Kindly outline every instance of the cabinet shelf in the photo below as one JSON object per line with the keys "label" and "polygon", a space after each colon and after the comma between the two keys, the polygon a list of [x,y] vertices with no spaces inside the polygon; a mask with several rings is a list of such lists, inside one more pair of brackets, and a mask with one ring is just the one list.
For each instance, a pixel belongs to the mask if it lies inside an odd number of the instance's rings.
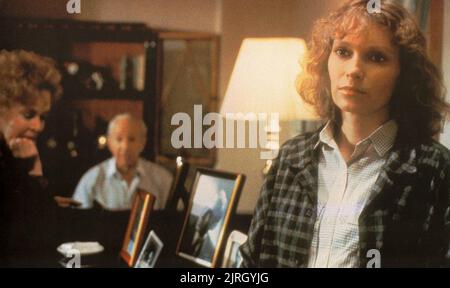
{"label": "cabinet shelf", "polygon": [[94,90],[85,90],[75,95],[71,93],[66,95],[72,100],[119,100],[140,101],[144,101],[145,95],[146,95],[145,91],[141,91],[130,89],[124,90],[105,91],[101,90],[100,91]]}

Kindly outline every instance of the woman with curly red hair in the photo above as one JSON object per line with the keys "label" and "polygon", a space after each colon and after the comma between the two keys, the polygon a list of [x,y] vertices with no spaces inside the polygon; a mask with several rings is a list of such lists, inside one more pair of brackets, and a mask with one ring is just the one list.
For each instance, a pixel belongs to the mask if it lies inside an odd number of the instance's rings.
{"label": "woman with curly red hair", "polygon": [[46,114],[49,112],[52,102],[61,95],[60,74],[55,67],[54,61],[31,52],[21,51],[10,51],[0,51],[0,236],[0,266],[42,266],[45,261],[45,257],[39,258],[50,250],[54,251],[54,232],[56,217],[55,211],[56,205],[51,196],[46,193],[46,181],[43,177],[42,168],[36,143],[37,137],[44,127]]}
{"label": "woman with curly red hair", "polygon": [[241,249],[244,267],[381,267],[436,266],[446,265],[445,259],[449,246],[450,153],[446,148],[434,140],[449,112],[439,71],[427,57],[425,38],[411,14],[394,1],[381,1],[381,13],[370,13],[367,9],[368,0],[352,0],[325,18],[318,21],[314,27],[305,68],[306,73],[299,78],[298,91],[303,99],[314,106],[317,112],[327,123],[317,131],[297,136],[283,146],[263,186],[246,242]]}

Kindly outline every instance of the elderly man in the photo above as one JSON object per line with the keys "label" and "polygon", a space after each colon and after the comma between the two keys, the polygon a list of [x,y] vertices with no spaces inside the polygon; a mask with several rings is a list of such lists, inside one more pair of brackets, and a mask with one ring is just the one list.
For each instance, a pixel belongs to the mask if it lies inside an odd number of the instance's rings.
{"label": "elderly man", "polygon": [[172,176],[167,170],[156,164],[140,158],[140,155],[145,146],[147,129],[143,121],[136,118],[128,114],[121,114],[114,117],[110,122],[108,128],[108,147],[113,157],[95,166],[86,172],[78,183],[72,199],[81,203],[80,208],[88,209],[93,207],[95,201],[106,210],[126,210],[131,209],[132,200],[135,193],[138,188],[149,192],[156,196],[155,209],[163,209],[166,203],[172,180]]}

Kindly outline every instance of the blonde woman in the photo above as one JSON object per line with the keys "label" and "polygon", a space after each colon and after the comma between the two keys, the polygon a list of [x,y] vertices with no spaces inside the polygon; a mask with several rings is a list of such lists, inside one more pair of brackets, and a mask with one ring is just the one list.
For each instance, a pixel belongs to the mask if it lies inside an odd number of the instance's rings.
{"label": "blonde woman", "polygon": [[55,67],[55,63],[51,59],[26,51],[10,51],[0,51],[0,236],[0,266],[47,266],[53,263],[45,263],[48,249],[54,252],[57,245],[53,245],[55,228],[55,204],[52,198],[45,189],[46,180],[43,176],[41,163],[36,143],[36,139],[45,126],[45,119],[54,99],[60,96],[62,89],[60,85],[61,76]]}

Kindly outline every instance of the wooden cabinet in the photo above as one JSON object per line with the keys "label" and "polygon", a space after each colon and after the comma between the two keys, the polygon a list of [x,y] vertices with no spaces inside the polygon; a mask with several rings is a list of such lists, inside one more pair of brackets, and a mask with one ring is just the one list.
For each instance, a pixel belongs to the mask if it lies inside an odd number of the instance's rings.
{"label": "wooden cabinet", "polygon": [[204,105],[204,113],[216,111],[218,40],[216,35],[201,33],[165,31],[154,30],[141,23],[106,23],[85,21],[38,19],[1,19],[0,28],[0,48],[9,50],[18,49],[33,51],[54,58],[62,72],[64,93],[62,99],[53,107],[45,130],[40,138],[39,145],[47,175],[51,178],[58,180],[55,188],[57,194],[70,195],[82,174],[90,167],[110,156],[104,142],[108,122],[115,114],[127,112],[143,118],[148,128],[147,145],[142,155],[148,159],[170,165],[175,164],[174,159],[183,153],[190,163],[211,166],[214,162],[214,151],[203,148],[199,149],[174,149],[170,142],[170,135],[175,127],[171,125],[171,116],[176,113],[186,113],[192,116],[194,104]]}

